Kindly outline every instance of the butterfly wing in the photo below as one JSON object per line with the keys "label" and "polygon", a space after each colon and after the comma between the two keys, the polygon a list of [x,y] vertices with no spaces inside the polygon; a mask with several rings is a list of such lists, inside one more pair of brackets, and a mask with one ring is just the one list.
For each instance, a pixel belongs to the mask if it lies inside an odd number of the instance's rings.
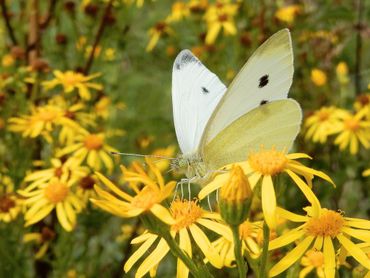
{"label": "butterfly wing", "polygon": [[225,86],[214,73],[210,72],[189,50],[183,50],[178,55],[173,65],[172,82],[172,96],[174,123],[177,137],[182,154],[189,153],[197,150],[205,127],[212,113],[226,90]]}
{"label": "butterfly wing", "polygon": [[203,156],[207,169],[217,169],[228,164],[241,161],[246,160],[250,152],[257,151],[262,147],[270,150],[273,146],[278,150],[289,150],[299,131],[302,119],[302,112],[298,103],[294,99],[276,100],[262,105],[239,118],[223,130],[204,147]]}
{"label": "butterfly wing", "polygon": [[234,121],[243,115],[262,104],[275,100],[286,98],[292,82],[293,74],[293,56],[290,33],[288,29],[283,29],[272,36],[256,50],[235,78],[224,96],[218,104],[207,125],[202,140],[202,147],[209,142]]}

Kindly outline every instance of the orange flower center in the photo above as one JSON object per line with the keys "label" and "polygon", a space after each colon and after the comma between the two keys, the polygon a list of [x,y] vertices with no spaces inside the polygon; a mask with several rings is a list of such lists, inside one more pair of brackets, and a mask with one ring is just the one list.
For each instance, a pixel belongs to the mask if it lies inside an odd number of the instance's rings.
{"label": "orange flower center", "polygon": [[95,134],[90,134],[85,137],[84,143],[85,147],[89,150],[96,150],[100,149],[103,145],[103,139],[99,136]]}
{"label": "orange flower center", "polygon": [[324,209],[320,217],[316,218],[311,218],[307,223],[306,229],[308,234],[309,234],[313,236],[329,236],[334,237],[338,235],[340,233],[345,221],[343,217],[340,213],[330,210],[328,210]]}
{"label": "orange flower center", "polygon": [[47,122],[51,122],[57,118],[58,116],[58,115],[57,111],[45,110],[41,111],[36,115],[36,117],[37,119],[41,121]]}
{"label": "orange flower center", "polygon": [[318,111],[317,115],[318,117],[320,122],[323,122],[329,119],[330,115],[329,111],[325,110],[322,110]]}
{"label": "orange flower center", "polygon": [[145,210],[149,210],[154,204],[158,203],[158,192],[154,190],[150,186],[146,186],[135,196],[131,202],[131,205],[137,208],[140,208]]}
{"label": "orange flower center", "polygon": [[249,154],[248,161],[251,167],[257,172],[259,172],[264,175],[273,175],[277,174],[281,172],[285,169],[286,164],[288,163],[288,159],[286,157],[284,152],[277,151],[274,149],[270,150],[263,150],[256,153]]}
{"label": "orange flower center", "polygon": [[353,131],[355,131],[360,127],[359,122],[358,120],[354,118],[351,118],[346,120],[345,119],[344,124],[346,129]]}
{"label": "orange flower center", "polygon": [[8,196],[3,196],[1,197],[0,198],[0,212],[6,213],[10,211],[16,204],[14,200],[13,200]]}
{"label": "orange flower center", "polygon": [[75,86],[77,84],[82,82],[84,76],[82,74],[78,73],[70,72],[66,72],[63,78],[63,83],[66,85]]}
{"label": "orange flower center", "polygon": [[63,201],[67,196],[69,192],[69,188],[68,187],[65,183],[57,181],[55,182],[51,182],[45,189],[44,193],[46,198],[52,203],[56,204]]}
{"label": "orange flower center", "polygon": [[306,254],[307,259],[310,261],[311,265],[317,268],[318,267],[322,267],[324,264],[324,256],[322,252],[321,251],[309,250]]}
{"label": "orange flower center", "polygon": [[196,201],[179,200],[179,199],[172,202],[171,207],[171,212],[176,221],[177,222],[170,227],[174,231],[178,231],[184,228],[186,228],[196,222],[196,220],[200,218],[204,212],[202,210],[198,205]]}

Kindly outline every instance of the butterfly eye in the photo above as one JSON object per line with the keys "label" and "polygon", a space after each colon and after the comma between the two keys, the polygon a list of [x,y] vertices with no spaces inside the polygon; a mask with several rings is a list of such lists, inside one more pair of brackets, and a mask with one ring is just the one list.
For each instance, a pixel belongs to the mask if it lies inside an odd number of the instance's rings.
{"label": "butterfly eye", "polygon": [[267,75],[263,75],[259,80],[259,88],[262,88],[268,84],[269,80],[269,76],[266,74]]}

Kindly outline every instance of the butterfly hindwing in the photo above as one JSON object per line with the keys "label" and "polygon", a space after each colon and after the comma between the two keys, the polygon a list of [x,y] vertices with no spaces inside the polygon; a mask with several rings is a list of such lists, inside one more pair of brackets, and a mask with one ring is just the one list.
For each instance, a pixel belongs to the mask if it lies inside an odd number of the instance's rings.
{"label": "butterfly hindwing", "polygon": [[183,153],[196,152],[205,127],[216,106],[226,90],[225,86],[214,73],[210,72],[189,50],[183,50],[178,55],[175,60],[173,67],[172,80],[172,97],[174,121],[176,133],[180,148]]}
{"label": "butterfly hindwing", "polygon": [[208,169],[217,169],[225,165],[246,160],[250,152],[257,151],[262,147],[266,149],[270,149],[274,146],[278,151],[284,150],[288,151],[299,131],[302,118],[302,112],[300,107],[296,100],[288,99],[270,102],[255,109],[244,115],[224,129],[212,140],[204,147],[203,152],[204,161]]}

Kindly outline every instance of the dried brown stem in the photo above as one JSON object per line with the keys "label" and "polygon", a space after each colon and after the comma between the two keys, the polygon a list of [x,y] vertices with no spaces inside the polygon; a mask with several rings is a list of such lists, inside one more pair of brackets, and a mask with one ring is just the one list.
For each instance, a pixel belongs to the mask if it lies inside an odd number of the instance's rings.
{"label": "dried brown stem", "polygon": [[57,0],[50,0],[50,1],[47,14],[44,20],[39,25],[41,29],[46,29],[54,15],[55,9],[57,2]]}
{"label": "dried brown stem", "polygon": [[365,7],[364,1],[362,0],[358,0],[358,17],[357,22],[355,26],[357,32],[356,33],[356,50],[355,71],[355,91],[356,95],[362,94],[361,93],[362,88],[361,85],[362,81],[361,78],[362,56],[362,40],[363,22],[363,18]]}
{"label": "dried brown stem", "polygon": [[18,43],[14,33],[14,31],[10,23],[10,20],[8,12],[5,1],[7,0],[0,0],[1,9],[2,15],[3,20],[4,18],[5,25],[10,38],[13,45],[18,45]]}
{"label": "dried brown stem", "polygon": [[97,47],[103,34],[106,24],[106,19],[109,15],[112,7],[113,1],[114,0],[110,0],[107,5],[105,9],[104,14],[101,20],[95,39],[92,50],[84,68],[83,72],[87,75],[89,72],[93,63],[94,58],[96,50]]}
{"label": "dried brown stem", "polygon": [[31,64],[36,60],[39,55],[39,15],[38,4],[38,0],[31,0],[30,6],[29,23],[28,42],[27,47],[27,51],[28,63]]}

